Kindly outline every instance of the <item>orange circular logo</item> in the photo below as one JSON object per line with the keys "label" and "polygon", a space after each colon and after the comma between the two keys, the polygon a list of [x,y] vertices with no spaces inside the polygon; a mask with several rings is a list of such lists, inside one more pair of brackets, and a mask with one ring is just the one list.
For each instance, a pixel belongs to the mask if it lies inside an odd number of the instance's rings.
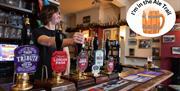
{"label": "orange circular logo", "polygon": [[175,12],[173,8],[166,2],[163,0],[139,0],[133,4],[129,9],[127,13],[126,19],[130,28],[136,33],[146,37],[157,37],[162,35],[166,33],[171,30],[172,27],[174,26],[176,17],[175,16]]}

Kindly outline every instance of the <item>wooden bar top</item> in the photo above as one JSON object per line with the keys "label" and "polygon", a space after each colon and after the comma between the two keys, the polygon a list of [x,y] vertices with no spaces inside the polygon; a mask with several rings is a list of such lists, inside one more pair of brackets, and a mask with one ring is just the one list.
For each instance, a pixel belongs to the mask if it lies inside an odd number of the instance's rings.
{"label": "wooden bar top", "polygon": [[[165,74],[163,74],[148,81],[140,84],[137,86],[136,86],[132,89],[129,91],[149,91],[150,90],[159,84],[171,77],[173,74],[172,72],[165,70],[160,70]],[[131,74],[136,74],[136,73],[144,71],[145,70],[141,68],[139,69],[129,69],[127,70],[128,71],[122,72],[119,74],[122,78],[127,76]],[[123,91],[127,90],[126,89],[125,87],[124,90],[120,90]]]}

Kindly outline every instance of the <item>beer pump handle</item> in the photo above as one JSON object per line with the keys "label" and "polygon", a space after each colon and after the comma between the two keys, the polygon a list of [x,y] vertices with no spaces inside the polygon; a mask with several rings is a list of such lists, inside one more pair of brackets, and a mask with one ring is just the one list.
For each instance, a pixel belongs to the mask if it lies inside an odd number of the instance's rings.
{"label": "beer pump handle", "polygon": [[94,51],[98,50],[98,46],[99,42],[98,41],[97,33],[96,32],[93,42],[93,47]]}
{"label": "beer pump handle", "polygon": [[120,54],[120,49],[119,51],[120,45],[118,40],[116,40],[116,44],[117,54],[117,61],[119,64],[120,59],[119,52]]}
{"label": "beer pump handle", "polygon": [[63,37],[62,33],[60,33],[60,30],[56,30],[55,39],[56,44],[56,48],[58,51],[62,51],[63,49],[62,50]]}
{"label": "beer pump handle", "polygon": [[77,46],[77,54],[79,54],[81,52],[82,48],[82,44],[76,44]]}
{"label": "beer pump handle", "polygon": [[105,45],[106,55],[106,60],[108,60],[109,53],[110,47],[110,43],[109,39],[106,39]]}
{"label": "beer pump handle", "polygon": [[82,45],[82,50],[85,51],[85,45],[86,47],[85,43],[83,44]]}
{"label": "beer pump handle", "polygon": [[116,45],[117,55],[117,59],[115,60],[117,60],[114,68],[115,72],[119,72],[119,73],[123,70],[122,66],[120,62],[120,55],[119,57],[120,49],[119,51],[120,45],[118,40],[116,40],[115,47]]}
{"label": "beer pump handle", "polygon": [[[81,51],[82,49],[82,44],[77,43],[76,45],[77,49],[77,54],[78,56]],[[82,30],[78,31],[81,32],[81,31]]]}

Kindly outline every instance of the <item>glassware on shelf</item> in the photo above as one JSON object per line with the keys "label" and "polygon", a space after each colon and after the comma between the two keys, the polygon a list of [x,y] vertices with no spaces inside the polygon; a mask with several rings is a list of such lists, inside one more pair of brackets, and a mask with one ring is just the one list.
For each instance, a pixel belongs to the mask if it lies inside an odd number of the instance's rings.
{"label": "glassware on shelf", "polygon": [[5,0],[0,0],[0,3],[5,3]]}
{"label": "glassware on shelf", "polygon": [[3,26],[0,26],[0,38],[3,38]]}
{"label": "glassware on shelf", "polygon": [[9,16],[8,24],[17,26],[17,14],[16,16],[15,12],[11,12],[10,11]]}
{"label": "glassware on shelf", "polygon": [[10,34],[9,35],[10,31],[9,32],[10,28],[9,27],[5,27],[4,32],[4,38],[9,38],[9,36]]}
{"label": "glassware on shelf", "polygon": [[23,27],[23,17],[21,16],[17,16],[17,20],[16,23],[17,21],[17,26],[21,28]]}
{"label": "glassware on shelf", "polygon": [[8,24],[9,16],[9,14],[8,13],[4,13],[4,24]]}
{"label": "glassware on shelf", "polygon": [[19,4],[19,0],[5,0],[7,4],[14,6],[17,6],[17,8]]}
{"label": "glassware on shelf", "polygon": [[16,38],[19,39],[21,38],[21,31],[23,30],[19,29],[16,31]]}
{"label": "glassware on shelf", "polygon": [[0,23],[4,23],[5,17],[4,19],[5,13],[5,11],[4,13],[1,9],[0,12]]}
{"label": "glassware on shelf", "polygon": [[10,34],[9,38],[16,38],[17,37],[16,34],[16,29],[15,28],[11,28],[10,31],[9,35]]}
{"label": "glassware on shelf", "polygon": [[19,6],[17,7],[22,8],[24,8],[25,10],[26,6],[26,2],[23,0],[19,0]]}

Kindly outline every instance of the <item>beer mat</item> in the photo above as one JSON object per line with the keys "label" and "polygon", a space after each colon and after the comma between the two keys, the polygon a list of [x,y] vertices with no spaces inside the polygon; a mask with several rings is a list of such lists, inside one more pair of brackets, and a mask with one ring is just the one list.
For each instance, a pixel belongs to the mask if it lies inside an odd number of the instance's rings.
{"label": "beer mat", "polygon": [[139,73],[136,75],[142,76],[146,76],[154,78],[154,77],[159,76],[163,74],[163,72],[150,71],[144,71]]}
{"label": "beer mat", "polygon": [[145,82],[152,79],[153,78],[159,76],[163,74],[162,72],[148,71],[144,71],[136,74],[132,74],[122,79],[124,79],[138,82]]}
{"label": "beer mat", "polygon": [[[127,91],[125,90],[120,90],[125,88],[126,87],[128,87],[130,89],[131,89],[139,84],[140,83],[131,82],[133,81],[121,80],[112,80],[108,82],[107,82],[97,85],[84,89],[80,90],[81,91],[120,91],[118,90],[123,91]],[[129,90],[127,88],[125,89]]]}

